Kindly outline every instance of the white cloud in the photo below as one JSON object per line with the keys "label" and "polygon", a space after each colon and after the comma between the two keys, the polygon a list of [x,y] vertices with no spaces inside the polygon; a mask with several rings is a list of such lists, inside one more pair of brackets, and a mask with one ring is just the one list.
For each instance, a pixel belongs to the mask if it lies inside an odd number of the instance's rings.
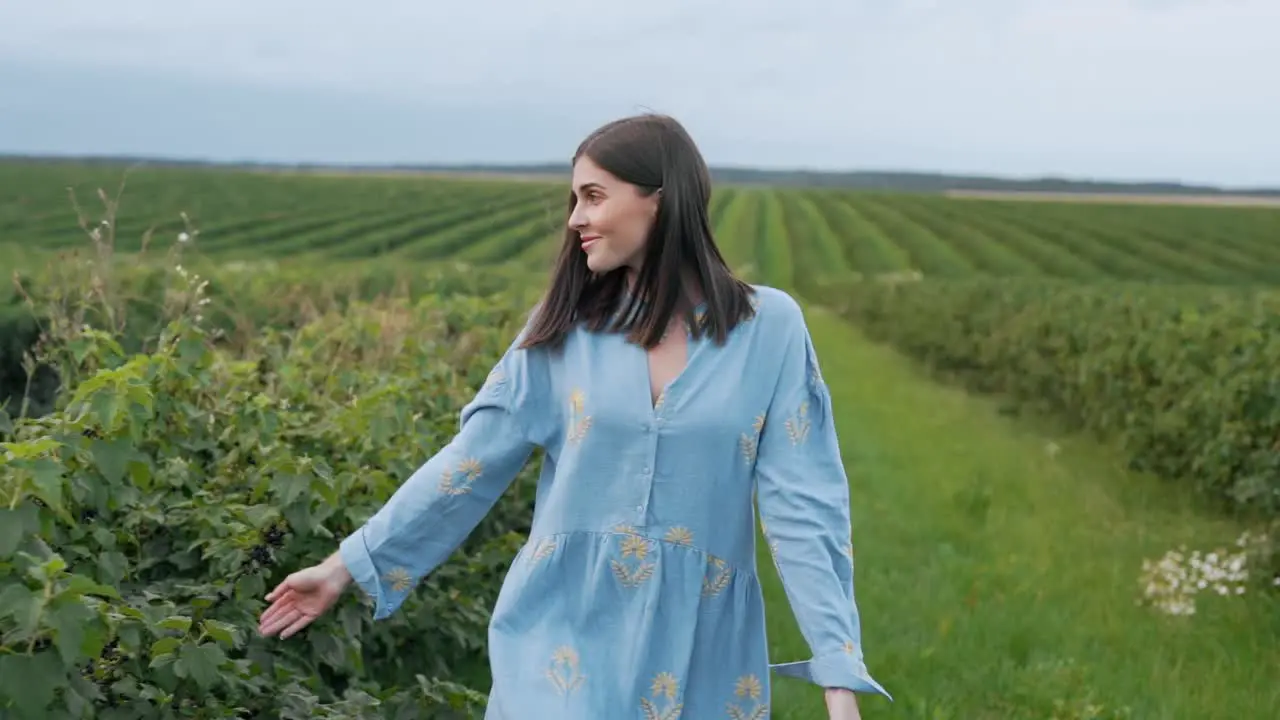
{"label": "white cloud", "polygon": [[1270,0],[974,0],[964,3],[923,0],[818,2],[650,0],[644,3],[491,0],[457,3],[386,0],[361,4],[292,0],[179,3],[143,0],[115,3],[63,0],[56,3],[20,3],[0,11],[0,54],[16,58],[175,71],[197,77],[267,85],[380,94],[409,103],[455,108],[542,104],[587,128],[613,115],[648,108],[675,113],[716,153],[736,161],[843,166],[868,164],[1004,172],[1056,172],[1121,176],[1183,176],[1278,182],[1280,103],[1273,74],[1280,65],[1280,3]]}

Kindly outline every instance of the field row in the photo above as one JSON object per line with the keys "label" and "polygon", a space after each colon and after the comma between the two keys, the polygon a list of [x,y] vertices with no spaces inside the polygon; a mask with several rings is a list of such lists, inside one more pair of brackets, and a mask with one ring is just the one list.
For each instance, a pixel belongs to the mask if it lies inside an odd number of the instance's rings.
{"label": "field row", "polygon": [[[1274,283],[1280,281],[1280,209],[1033,202],[953,198],[935,195],[721,186],[712,198],[712,223],[726,256],[760,281],[803,289],[813,282],[862,274],[916,271],[930,277],[1054,277],[1081,280],[1133,280],[1219,284]],[[115,244],[120,251],[138,249],[147,237],[164,246],[192,228],[199,230],[194,247],[210,256],[317,256],[345,259],[387,256],[409,260],[454,259],[480,264],[512,262],[532,266],[545,264],[556,248],[563,225],[566,191],[562,183],[470,180],[417,177],[332,176],[215,170],[145,170],[131,174],[115,219]],[[55,249],[84,245],[84,231],[78,225],[65,187],[74,184],[91,226],[100,222],[102,205],[95,187],[114,193],[120,181],[119,169],[0,165],[0,246]]]}
{"label": "field row", "polygon": [[787,190],[730,190],[719,196],[729,205],[716,229],[729,257],[753,265],[757,277],[772,284],[804,288],[815,280],[838,279],[851,273],[874,274],[915,270],[928,277],[1052,277],[1077,280],[1132,280],[1221,284],[1272,283],[1280,280],[1280,211],[1214,208],[1095,206],[945,198],[940,196],[791,189]]}

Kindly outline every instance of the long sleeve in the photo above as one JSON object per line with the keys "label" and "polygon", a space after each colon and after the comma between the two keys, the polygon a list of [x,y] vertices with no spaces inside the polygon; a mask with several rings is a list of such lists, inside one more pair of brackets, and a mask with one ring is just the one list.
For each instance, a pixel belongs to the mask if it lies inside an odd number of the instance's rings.
{"label": "long sleeve", "polygon": [[419,581],[447,559],[462,543],[505,492],[534,451],[546,377],[545,359],[537,351],[521,350],[513,343],[490,373],[482,387],[460,412],[460,429],[450,442],[413,473],[366,523],[340,543],[340,556],[357,584],[375,601],[374,618],[383,619],[395,612]]}
{"label": "long sleeve", "polygon": [[815,350],[799,306],[793,304],[778,332],[784,337],[780,375],[760,440],[756,469],[756,491],[762,526],[798,624],[812,651],[811,659],[771,666],[780,675],[803,679],[823,687],[837,687],[892,697],[869,673],[863,661],[860,620],[854,594],[849,485],[840,454],[829,392],[820,374]]}

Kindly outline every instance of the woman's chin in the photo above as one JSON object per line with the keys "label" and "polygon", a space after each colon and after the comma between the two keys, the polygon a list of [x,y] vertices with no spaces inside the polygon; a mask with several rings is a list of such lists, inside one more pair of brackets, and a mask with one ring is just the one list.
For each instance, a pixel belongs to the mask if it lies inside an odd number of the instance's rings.
{"label": "woman's chin", "polygon": [[593,272],[599,274],[607,273],[615,268],[616,264],[610,262],[604,257],[598,254],[588,254],[587,259],[587,267]]}

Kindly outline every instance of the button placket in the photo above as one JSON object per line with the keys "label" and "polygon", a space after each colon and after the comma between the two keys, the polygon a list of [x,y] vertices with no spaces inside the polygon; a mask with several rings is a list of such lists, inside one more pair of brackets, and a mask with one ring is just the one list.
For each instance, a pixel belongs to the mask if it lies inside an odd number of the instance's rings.
{"label": "button placket", "polygon": [[640,503],[634,507],[637,517],[637,524],[644,525],[647,519],[646,514],[647,505],[652,496],[653,482],[656,464],[659,438],[655,428],[661,425],[663,419],[659,416],[655,416],[644,423],[645,433],[649,438],[649,459],[642,468],[642,486],[641,491],[644,495]]}

